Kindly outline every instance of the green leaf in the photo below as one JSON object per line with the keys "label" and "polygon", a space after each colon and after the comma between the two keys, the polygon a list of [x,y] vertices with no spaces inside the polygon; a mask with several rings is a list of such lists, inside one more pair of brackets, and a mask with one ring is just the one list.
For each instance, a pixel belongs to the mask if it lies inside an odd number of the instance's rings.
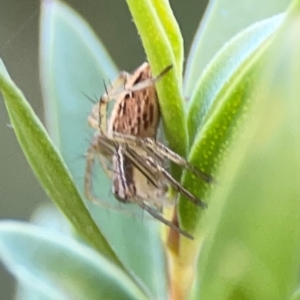
{"label": "green leaf", "polygon": [[70,237],[74,237],[74,232],[72,228],[65,218],[56,208],[52,203],[46,203],[48,204],[41,205],[35,210],[31,216],[31,220],[30,218],[31,223],[38,226],[55,232],[55,233],[64,234]]}
{"label": "green leaf", "polygon": [[52,200],[62,211],[80,235],[89,242],[104,255],[113,261],[122,268],[124,268],[119,260],[93,221],[82,200],[73,182],[69,172],[58,152],[52,143],[46,131],[19,89],[15,85],[11,80],[1,60],[0,86],[10,118],[12,124],[18,140],[30,165],[46,192]]}
{"label": "green leaf", "polygon": [[[93,104],[86,99],[86,95],[97,100],[105,90],[103,80],[114,80],[117,74],[116,69],[107,54],[104,47],[83,19],[73,10],[68,6],[58,1],[45,1],[42,5],[41,30],[41,66],[43,93],[47,109],[47,118],[49,125],[55,129],[50,131],[54,133],[55,141],[59,146],[68,166],[76,181],[79,190],[83,192],[84,176],[86,165],[83,155],[87,150],[92,139],[93,132],[88,128],[87,118],[92,109]],[[125,266],[148,286],[156,298],[162,299],[166,297],[166,281],[164,267],[164,258],[161,242],[158,235],[158,222],[149,222],[148,216],[140,210],[132,210],[131,205],[120,205],[111,193],[111,182],[106,176],[97,163],[93,171],[94,194],[100,199],[114,207],[114,210],[92,204],[88,200],[86,203],[93,218]]]}
{"label": "green leaf", "polygon": [[202,250],[199,265],[201,284],[197,286],[196,299],[275,299],[290,299],[298,284],[300,235],[300,197],[299,180],[300,156],[299,152],[300,142],[299,130],[300,126],[299,80],[300,76],[300,34],[299,30],[300,14],[300,4],[296,5],[282,28],[266,57],[267,61],[260,73],[257,98],[251,111],[251,116],[245,124],[243,133],[220,175],[223,181],[214,194],[212,204],[207,214],[207,237]]}
{"label": "green leaf", "polygon": [[[91,110],[91,104],[88,97],[93,99],[95,103],[104,92],[104,80],[113,79],[117,76],[117,70],[103,46],[87,23],[74,11],[66,5],[59,1],[51,1],[42,2],[41,10],[40,39],[40,67],[42,90],[45,104],[47,125],[54,141],[59,147],[71,170],[74,165],[74,158],[79,153],[84,154],[86,150],[82,142],[78,137],[86,135],[88,129],[87,116]],[[76,151],[79,148],[81,152]]]}
{"label": "green leaf", "polygon": [[14,222],[1,222],[0,227],[0,256],[7,267],[21,282],[45,297],[48,299],[147,299],[145,296],[129,278],[118,268],[96,252],[89,248],[69,238],[45,231],[35,226]]}
{"label": "green leaf", "polygon": [[233,77],[240,73],[243,65],[255,52],[276,30],[282,22],[284,15],[279,15],[254,24],[240,33],[231,40],[225,44],[223,48],[219,51],[205,70],[195,86],[194,91],[191,97],[190,104],[188,110],[188,127],[190,139],[190,143],[192,144],[198,131],[200,131],[205,122],[209,119],[214,107],[218,105],[221,98],[222,98],[233,81]]}
{"label": "green leaf", "polygon": [[[184,55],[183,39],[181,35],[180,29],[178,24],[173,13],[168,0],[152,0],[152,6],[156,11],[158,18],[161,23],[170,44],[174,56],[175,64],[177,69],[178,79],[182,80],[183,69]],[[183,84],[180,80],[180,86]]]}
{"label": "green leaf", "polygon": [[[184,108],[184,100],[182,96],[182,75],[181,73],[183,61],[182,56],[183,51],[178,49],[183,49],[182,39],[177,25],[171,10],[166,2],[155,1],[143,0],[138,1],[132,0],[126,0],[141,38],[150,64],[154,75],[158,74],[168,65],[173,64],[174,68],[159,81],[156,84],[164,125],[164,131],[170,147],[179,154],[185,156],[187,152],[187,132]],[[177,168],[176,175],[178,177],[180,173]]]}
{"label": "green leaf", "polygon": [[294,293],[291,298],[291,300],[299,300],[300,298],[300,288],[298,287],[296,291]]}
{"label": "green leaf", "polygon": [[[241,122],[244,120],[248,112],[247,108],[250,104],[257,96],[251,88],[257,79],[258,60],[269,44],[270,38],[280,23],[283,18],[279,16],[252,27],[241,33],[223,48],[212,63],[205,74],[199,82],[192,100],[189,112],[189,128],[191,128],[191,136],[194,140],[190,150],[189,160],[192,164],[212,175],[215,181],[213,184],[208,184],[200,180],[196,180],[191,174],[185,173],[183,177],[184,186],[201,198],[210,203],[210,193],[212,189],[219,181],[217,172],[234,146],[233,142],[239,134]],[[179,209],[182,227],[189,231],[196,231],[202,221],[203,214],[203,210],[197,209],[192,205],[186,201],[180,201]],[[196,133],[196,128],[200,130]]]}
{"label": "green leaf", "polygon": [[212,58],[223,45],[240,31],[258,21],[265,19],[282,12],[288,7],[290,0],[267,0],[263,1],[257,0],[246,0],[242,1],[228,0],[211,0],[206,10],[206,12],[200,24],[194,39],[187,62],[187,66],[184,81],[184,95],[189,97],[192,92],[198,79],[206,66]]}
{"label": "green leaf", "polygon": [[36,288],[34,291],[30,286],[30,285],[23,284],[21,285],[19,281],[15,289],[15,293],[14,300],[41,300],[39,299],[46,300],[51,300],[51,295],[45,295],[45,293],[37,291]]}

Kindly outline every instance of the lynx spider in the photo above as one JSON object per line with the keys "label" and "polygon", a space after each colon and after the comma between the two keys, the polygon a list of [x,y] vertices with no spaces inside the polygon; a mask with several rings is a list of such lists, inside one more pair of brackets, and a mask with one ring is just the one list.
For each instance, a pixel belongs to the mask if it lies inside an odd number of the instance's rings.
{"label": "lynx spider", "polygon": [[[170,185],[190,201],[201,207],[206,207],[205,203],[192,194],[173,178],[163,165],[163,160],[167,159],[194,173],[209,183],[212,178],[189,164],[186,160],[155,140],[160,116],[158,100],[154,83],[170,70],[173,66],[168,66],[156,77],[152,77],[149,64],[145,61],[132,75],[125,72],[121,72],[110,88],[100,99],[99,103],[94,106],[88,120],[90,126],[96,130],[87,154],[87,163],[85,177],[85,190],[86,198],[99,205],[99,200],[92,195],[92,182],[91,173],[96,158],[98,158],[107,176],[112,179],[113,184],[112,189],[115,196],[120,202],[137,204],[155,218],[187,237],[192,239],[193,237],[165,218],[161,214],[166,194]],[[116,99],[109,121],[107,121],[107,105],[112,99]],[[107,163],[112,164],[112,170],[110,170]]]}

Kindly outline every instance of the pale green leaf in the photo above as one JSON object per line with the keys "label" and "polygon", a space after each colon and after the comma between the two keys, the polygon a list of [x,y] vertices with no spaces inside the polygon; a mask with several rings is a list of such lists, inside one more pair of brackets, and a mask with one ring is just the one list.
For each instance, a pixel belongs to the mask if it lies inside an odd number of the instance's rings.
{"label": "pale green leaf", "polygon": [[299,186],[300,176],[300,156],[299,152],[300,142],[299,130],[300,126],[300,110],[299,93],[300,61],[299,57],[300,45],[299,25],[300,21],[300,4],[292,11],[267,55],[266,63],[260,73],[257,98],[251,110],[251,117],[245,123],[243,134],[219,176],[222,180],[213,196],[211,208],[207,215],[207,239],[204,245],[199,264],[201,284],[197,285],[198,289],[196,299],[246,299],[273,300],[290,299],[298,284],[300,235],[300,190]]}
{"label": "pale green leaf", "polygon": [[[79,190],[83,193],[84,176],[86,165],[84,154],[87,150],[92,139],[93,131],[88,129],[87,118],[93,105],[86,96],[97,101],[104,91],[104,79],[108,85],[117,75],[117,71],[102,44],[85,21],[73,9],[59,1],[48,1],[43,3],[41,21],[41,68],[43,93],[47,108],[46,113],[49,125],[59,146],[69,168],[75,179]],[[146,214],[139,210],[132,213],[131,205],[121,206],[113,196],[111,192],[111,182],[106,176],[97,162],[93,171],[93,192],[98,198],[116,208],[114,209],[94,205],[86,199],[86,203],[93,218],[126,267],[139,277],[159,299],[165,297],[166,280],[164,270],[164,258],[161,244],[157,232],[157,222],[150,222]]]}
{"label": "pale green leaf", "polygon": [[0,89],[3,94],[5,102],[13,128],[22,149],[32,169],[46,192],[55,204],[59,207],[81,236],[92,244],[96,248],[122,268],[123,266],[93,221],[82,200],[74,184],[71,176],[60,155],[52,143],[45,129],[37,117],[21,92],[11,80],[1,61],[2,67],[2,71],[0,74]]}
{"label": "pale green leaf", "polygon": [[266,0],[262,1],[258,0],[245,0],[241,1],[231,0],[210,0],[204,16],[200,24],[194,39],[187,62],[187,66],[184,81],[184,92],[185,96],[190,96],[199,77],[208,63],[222,46],[235,35],[244,29],[256,22],[273,16],[274,15],[285,11],[291,0]]}
{"label": "pale green leaf", "polygon": [[[178,49],[182,48],[182,39],[179,35],[180,33],[175,22],[172,12],[166,4],[161,5],[159,1],[140,0],[142,1],[126,0],[139,33],[141,37],[145,51],[154,75],[159,74],[163,69],[171,64],[173,65],[173,69],[158,82],[156,84],[164,125],[164,131],[169,144],[170,148],[182,155],[185,156],[187,152],[187,132],[184,108],[184,100],[182,96],[182,81],[180,72],[183,62],[182,57],[179,65],[177,57],[179,52]],[[175,173],[178,178],[180,173],[177,169]]]}
{"label": "pale green leaf", "polygon": [[67,237],[45,231],[36,226],[14,222],[2,222],[0,225],[0,257],[12,274],[15,275],[22,284],[34,291],[45,299],[133,299],[148,299],[127,276],[126,274],[95,251]]}
{"label": "pale green leaf", "polygon": [[[282,15],[252,26],[239,34],[227,44],[217,55],[199,81],[191,102],[189,113],[189,125],[192,143],[189,158],[190,162],[207,173],[213,176],[215,182],[211,184],[196,179],[189,173],[184,174],[183,183],[188,189],[209,203],[210,199],[210,192],[220,180],[217,175],[218,170],[234,147],[233,142],[239,133],[241,121],[247,117],[249,104],[258,96],[250,89],[257,79],[258,60],[266,48],[270,39],[282,21]],[[180,214],[183,227],[187,229],[196,231],[202,221],[204,211],[196,208],[185,201],[180,201]]]}
{"label": "pale green leaf", "polygon": [[243,65],[255,52],[276,30],[282,22],[284,15],[279,15],[254,24],[247,28],[225,44],[223,48],[219,51],[207,67],[197,82],[190,100],[188,110],[188,127],[191,145],[198,131],[201,131],[203,124],[209,119],[214,107],[218,105],[220,100],[226,92],[228,88],[232,83],[235,76],[241,72]]}

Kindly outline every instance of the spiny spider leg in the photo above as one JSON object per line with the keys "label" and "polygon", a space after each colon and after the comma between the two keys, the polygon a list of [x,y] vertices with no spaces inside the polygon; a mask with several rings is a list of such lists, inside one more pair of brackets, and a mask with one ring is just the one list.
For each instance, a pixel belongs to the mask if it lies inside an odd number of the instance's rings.
{"label": "spiny spider leg", "polygon": [[138,205],[143,209],[145,210],[151,215],[155,218],[174,230],[188,238],[193,240],[194,238],[194,237],[174,224],[170,221],[164,218],[161,214],[157,213],[157,211],[147,205],[141,200],[142,201],[138,201]]}
{"label": "spiny spider leg", "polygon": [[[119,178],[120,176],[119,181],[121,181],[123,186],[124,190],[128,192],[129,193],[124,195],[128,196],[132,200],[138,204],[141,208],[145,210],[156,219],[160,221],[174,230],[190,239],[194,239],[193,236],[183,230],[179,227],[174,224],[170,221],[166,219],[159,213],[158,213],[156,209],[154,209],[146,204],[144,199],[139,198],[137,195],[133,195],[130,187],[130,183],[126,181],[128,180],[128,179],[125,173],[124,161],[125,155],[124,157],[125,151],[128,153],[125,149],[124,146],[117,145],[116,148],[116,155],[118,156]],[[127,159],[129,156],[126,155]],[[137,157],[140,158],[139,154]],[[127,148],[131,150],[133,149]],[[128,199],[124,199],[122,200],[126,200]]]}
{"label": "spiny spider leg", "polygon": [[149,167],[145,162],[144,156],[142,156],[137,153],[132,148],[128,147],[125,148],[126,155],[130,161],[151,183],[154,187],[159,188],[157,177],[155,173],[154,174],[153,169],[149,168]]}
{"label": "spiny spider leg", "polygon": [[178,192],[183,195],[190,201],[196,205],[201,207],[203,208],[207,208],[207,204],[200,199],[199,199],[182,186],[178,181],[174,179],[168,171],[158,163],[151,157],[148,156],[144,158],[148,164],[162,174],[162,175]]}
{"label": "spiny spider leg", "polygon": [[185,159],[161,143],[152,138],[137,138],[131,135],[124,135],[117,132],[113,132],[113,137],[116,142],[121,143],[126,143],[130,145],[138,146],[142,147],[147,151],[149,151],[157,157],[161,159],[168,159],[178,165],[183,167],[208,183],[211,183],[213,180],[212,176],[208,175],[191,164]]}
{"label": "spiny spider leg", "polygon": [[141,143],[148,149],[155,154],[159,156],[161,156],[168,159],[174,163],[181,166],[190,171],[208,183],[211,183],[213,180],[212,176],[209,175],[200,170],[191,164],[185,159],[161,143],[154,140],[155,139],[147,138],[143,138],[145,139],[141,139]]}
{"label": "spiny spider leg", "polygon": [[[84,187],[85,197],[91,201],[93,203],[99,205],[109,208],[112,208],[109,204],[102,201],[94,196],[92,192],[92,171],[95,164],[95,159],[98,155],[99,151],[97,135],[93,140],[93,141],[87,151],[86,158],[86,167],[84,179]],[[107,166],[105,165],[103,160],[100,161],[100,162],[104,171],[109,173]]]}
{"label": "spiny spider leg", "polygon": [[[96,135],[93,140],[93,141],[87,151],[86,156],[86,168],[84,178],[84,187],[85,197],[94,204],[105,208],[114,210],[120,212],[120,207],[112,205],[106,202],[101,200],[93,195],[92,190],[92,171],[95,164],[95,158],[99,156],[100,160],[99,160],[102,167],[107,176],[111,178],[112,174],[115,174],[110,170],[109,170],[107,165],[104,159],[106,154],[113,153],[114,149],[114,142],[111,141],[105,138],[100,137]],[[125,212],[121,210],[123,214],[131,216],[135,216],[133,214],[127,211]],[[101,149],[101,153],[106,153],[102,155],[104,156],[99,155],[99,149]]]}
{"label": "spiny spider leg", "polygon": [[119,201],[127,203],[127,202],[131,202],[135,203],[137,198],[138,199],[141,197],[137,194],[136,185],[136,177],[132,176],[135,171],[135,167],[148,181],[149,186],[149,182],[156,188],[158,188],[157,180],[154,176],[153,171],[149,168],[144,168],[141,161],[141,157],[137,156],[137,161],[133,161],[126,145],[115,144],[115,153],[113,157],[113,161],[114,169],[116,169],[113,180],[113,192]]}
{"label": "spiny spider leg", "polygon": [[127,174],[126,165],[126,158],[124,155],[124,146],[120,145],[116,145],[115,148],[115,154],[113,157],[113,163],[115,170],[116,168],[116,173],[113,179],[113,192],[116,198],[120,201],[125,203],[131,201],[128,199],[132,199],[135,196],[134,191],[131,184],[130,185],[131,174]]}
{"label": "spiny spider leg", "polygon": [[138,83],[133,86],[127,88],[125,82],[125,91],[130,92],[139,91],[148,87],[154,84],[158,81],[169,71],[173,68],[173,65],[169,65],[159,74],[157,76],[150,78]]}
{"label": "spiny spider leg", "polygon": [[[187,197],[188,200],[200,207],[205,208],[207,207],[207,204],[196,197],[182,186],[178,181],[174,179],[170,173],[162,166],[151,157],[149,156],[142,157],[129,147],[126,147],[126,154],[132,159],[131,161],[138,169],[141,165],[144,170],[143,174],[148,178],[154,177],[157,183],[159,182],[159,178],[157,178],[157,173],[161,174],[179,193]],[[151,168],[147,170],[147,166]],[[151,177],[147,174],[152,174]],[[153,170],[156,171],[157,172],[153,172]]]}

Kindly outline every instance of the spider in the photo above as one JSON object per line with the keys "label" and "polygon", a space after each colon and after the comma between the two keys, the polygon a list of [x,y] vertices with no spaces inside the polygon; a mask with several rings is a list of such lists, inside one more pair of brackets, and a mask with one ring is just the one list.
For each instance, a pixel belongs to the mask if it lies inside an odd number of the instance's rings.
{"label": "spider", "polygon": [[[205,208],[206,204],[183,187],[167,170],[164,165],[165,159],[173,162],[192,172],[207,182],[211,182],[211,177],[191,165],[183,158],[162,144],[156,141],[156,135],[160,117],[160,113],[157,94],[154,84],[173,67],[168,65],[157,77],[152,77],[149,64],[145,62],[132,74],[121,72],[117,78],[95,106],[88,118],[89,125],[95,130],[94,136],[87,153],[87,160],[85,176],[85,193],[87,198],[93,202],[99,204],[99,200],[92,195],[92,170],[96,158],[98,158],[107,176],[112,179],[112,191],[117,200],[124,203],[135,203],[155,218],[192,240],[192,236],[162,216],[162,210],[170,186],[196,205]],[[109,119],[107,122],[107,105],[112,99],[116,100]]]}

